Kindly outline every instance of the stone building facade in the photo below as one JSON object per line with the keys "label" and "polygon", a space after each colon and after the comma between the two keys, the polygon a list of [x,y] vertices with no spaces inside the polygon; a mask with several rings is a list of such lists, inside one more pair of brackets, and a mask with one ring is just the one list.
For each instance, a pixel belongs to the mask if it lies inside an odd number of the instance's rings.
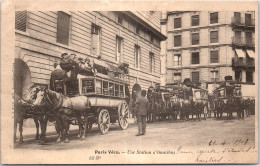
{"label": "stone building facade", "polygon": [[246,86],[249,85],[254,85],[255,81],[255,14],[253,11],[243,12],[219,11],[181,11],[179,12],[168,12],[162,13],[161,27],[162,31],[168,38],[166,42],[163,42],[162,51],[165,50],[163,55],[165,55],[166,70],[163,77],[164,84],[177,84],[181,82],[186,78],[190,78],[195,83],[207,82],[209,84],[213,84],[224,80],[224,76],[231,75],[236,82]]}
{"label": "stone building facade", "polygon": [[53,64],[60,59],[61,53],[73,53],[82,58],[88,57],[91,59],[98,58],[105,62],[116,65],[123,62],[129,64],[130,86],[130,90],[135,83],[140,84],[143,89],[148,89],[149,86],[160,82],[160,42],[166,38],[160,31],[160,24],[161,12],[114,12],[110,11],[94,12],[89,12],[51,11],[17,11],[15,14],[15,57],[23,62],[26,67],[26,75],[19,81],[27,85],[23,85],[23,96],[29,87],[28,82],[45,86],[49,85],[50,74],[54,68]]}

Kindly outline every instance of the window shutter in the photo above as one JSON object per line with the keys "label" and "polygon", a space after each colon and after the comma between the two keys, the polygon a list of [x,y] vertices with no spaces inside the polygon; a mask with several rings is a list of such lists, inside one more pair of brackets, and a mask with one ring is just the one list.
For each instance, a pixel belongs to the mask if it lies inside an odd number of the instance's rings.
{"label": "window shutter", "polygon": [[18,30],[25,32],[26,32],[26,28],[27,16],[27,11],[16,11],[15,14],[15,29]]}
{"label": "window shutter", "polygon": [[70,26],[69,28],[70,24],[70,15],[67,14],[63,12],[59,11],[58,13],[57,30],[57,42],[63,44],[68,45],[69,41],[69,32]]}

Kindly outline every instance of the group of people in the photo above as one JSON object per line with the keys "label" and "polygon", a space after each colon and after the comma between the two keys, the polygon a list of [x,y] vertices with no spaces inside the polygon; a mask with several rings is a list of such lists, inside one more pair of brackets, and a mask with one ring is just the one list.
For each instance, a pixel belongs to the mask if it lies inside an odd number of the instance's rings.
{"label": "group of people", "polygon": [[65,83],[67,90],[68,94],[76,94],[78,91],[78,84],[77,80],[78,74],[89,75],[93,74],[94,73],[93,68],[93,64],[91,64],[90,60],[87,56],[85,59],[81,58],[79,58],[74,54],[63,53],[62,55],[61,53],[61,58],[60,62],[55,62],[54,65],[54,70],[51,74],[50,87],[51,90],[58,91],[64,91],[64,89],[59,90],[55,81],[62,81]]}

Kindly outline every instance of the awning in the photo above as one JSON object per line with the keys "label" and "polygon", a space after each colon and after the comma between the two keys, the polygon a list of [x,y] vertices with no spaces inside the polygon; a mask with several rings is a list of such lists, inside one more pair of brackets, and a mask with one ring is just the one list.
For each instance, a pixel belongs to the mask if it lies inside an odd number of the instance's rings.
{"label": "awning", "polygon": [[245,58],[246,56],[245,57],[245,52],[241,49],[235,49],[236,53],[237,53],[238,57]]}
{"label": "awning", "polygon": [[250,58],[255,58],[255,54],[254,51],[250,50],[246,50]]}

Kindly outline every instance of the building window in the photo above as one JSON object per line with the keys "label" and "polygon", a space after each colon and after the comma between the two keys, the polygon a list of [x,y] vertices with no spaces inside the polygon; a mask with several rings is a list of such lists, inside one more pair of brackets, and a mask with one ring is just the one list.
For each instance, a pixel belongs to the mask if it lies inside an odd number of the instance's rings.
{"label": "building window", "polygon": [[191,37],[192,37],[192,45],[198,45],[199,43],[199,33],[193,33]]}
{"label": "building window", "polygon": [[246,82],[249,83],[253,83],[253,72],[251,71],[247,71],[246,74]]}
{"label": "building window", "polygon": [[135,45],[135,66],[136,68],[140,68],[140,47],[137,45]]}
{"label": "building window", "polygon": [[149,56],[149,60],[150,72],[153,73],[155,68],[155,60],[154,53],[151,53],[150,51]]}
{"label": "building window", "polygon": [[242,72],[239,70],[235,70],[235,81],[237,82],[241,82],[242,80]]}
{"label": "building window", "polygon": [[122,42],[123,44],[123,38],[122,38],[118,36],[116,36],[116,54],[115,61],[117,62],[121,62],[123,47],[121,46],[123,46]]}
{"label": "building window", "polygon": [[245,24],[248,25],[252,25],[252,15],[248,13],[246,13],[245,16]]}
{"label": "building window", "polygon": [[246,44],[249,45],[251,44],[252,46],[251,42],[252,44],[253,42],[252,32],[249,31],[245,32],[245,34]]}
{"label": "building window", "polygon": [[91,45],[92,49],[91,48],[92,52],[92,53],[96,55],[100,55],[100,27],[94,24],[92,24],[91,31],[92,47]]}
{"label": "building window", "polygon": [[192,55],[192,64],[200,64],[200,59],[199,52],[193,52]]}
{"label": "building window", "polygon": [[211,71],[210,74],[211,78],[211,82],[217,82],[219,78],[219,72],[217,71]]}
{"label": "building window", "polygon": [[218,43],[218,31],[210,31],[210,43]]}
{"label": "building window", "polygon": [[193,15],[191,18],[192,22],[191,23],[192,26],[199,26],[199,15]]}
{"label": "building window", "polygon": [[181,35],[178,35],[174,36],[174,47],[178,47],[181,46],[182,42],[182,40]]}
{"label": "building window", "polygon": [[118,18],[118,23],[122,25],[123,20],[122,16],[119,15]]}
{"label": "building window", "polygon": [[173,62],[174,66],[180,66],[181,64],[181,54],[174,54],[174,59],[173,57],[174,63]]}
{"label": "building window", "polygon": [[18,30],[25,32],[26,32],[26,28],[27,16],[27,11],[16,11],[15,14],[15,29]]}
{"label": "building window", "polygon": [[242,35],[242,32],[240,31],[235,31],[235,38],[237,38],[241,39]]}
{"label": "building window", "polygon": [[140,34],[140,29],[141,29],[139,25],[136,25],[136,33],[139,34]]}
{"label": "building window", "polygon": [[213,12],[215,13],[210,13],[210,24],[213,24],[218,23],[218,12]]}
{"label": "building window", "polygon": [[181,28],[181,18],[174,18],[174,29]]}
{"label": "building window", "polygon": [[176,84],[181,83],[181,73],[174,73],[173,78],[173,83],[178,83]]}
{"label": "building window", "polygon": [[199,72],[192,72],[192,82],[195,83],[199,83]]}
{"label": "building window", "polygon": [[219,51],[217,50],[213,50],[215,51],[210,51],[210,63],[219,63]]}
{"label": "building window", "polygon": [[70,23],[70,15],[66,13],[60,11],[58,12],[57,27],[57,42],[63,44],[68,45],[69,41],[69,37]]}

